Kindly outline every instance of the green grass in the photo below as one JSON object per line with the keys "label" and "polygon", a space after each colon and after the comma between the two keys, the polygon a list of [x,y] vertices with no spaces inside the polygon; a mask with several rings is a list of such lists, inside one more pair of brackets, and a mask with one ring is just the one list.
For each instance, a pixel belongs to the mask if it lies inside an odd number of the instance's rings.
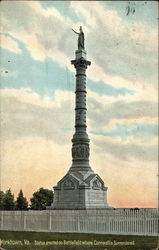
{"label": "green grass", "polygon": [[[119,249],[126,250],[151,250],[157,248],[157,237],[143,236],[134,236],[112,235],[101,235],[91,234],[69,233],[53,233],[45,232],[47,233],[41,232],[22,232],[0,231],[0,238],[2,242],[2,248],[7,249],[17,249],[21,250],[28,249],[38,250],[42,249],[59,250],[70,250],[74,249],[87,250],[92,250],[96,249],[101,250],[121,250]],[[114,241],[121,242],[120,245],[114,245]],[[95,245],[100,242],[104,242],[105,245]],[[5,241],[10,241],[7,245]],[[36,245],[35,242],[36,242],[41,245]],[[73,245],[69,242],[67,241],[72,241]],[[129,242],[134,243],[132,246]],[[81,244],[76,246],[76,243]],[[52,245],[46,245],[50,243]],[[69,245],[65,244],[68,243]],[[75,240],[76,242],[73,242]]]}

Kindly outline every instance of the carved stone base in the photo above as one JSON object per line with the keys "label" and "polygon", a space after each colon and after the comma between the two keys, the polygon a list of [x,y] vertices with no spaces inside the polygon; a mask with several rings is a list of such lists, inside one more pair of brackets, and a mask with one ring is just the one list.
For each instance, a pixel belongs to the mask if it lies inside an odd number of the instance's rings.
{"label": "carved stone base", "polygon": [[107,187],[104,186],[104,183],[102,179],[96,174],[91,170],[92,171],[77,171],[73,172],[69,172],[58,182],[57,186],[54,187],[54,199],[53,204],[52,204],[50,209],[82,209],[103,208],[110,208],[108,204],[107,203]]}

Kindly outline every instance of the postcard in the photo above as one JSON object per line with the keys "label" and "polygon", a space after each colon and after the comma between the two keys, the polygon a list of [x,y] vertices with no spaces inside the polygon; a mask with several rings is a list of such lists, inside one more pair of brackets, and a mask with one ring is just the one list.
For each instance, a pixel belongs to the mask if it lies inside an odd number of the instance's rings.
{"label": "postcard", "polygon": [[0,107],[1,115],[0,210],[0,249],[126,249],[157,249],[158,239],[158,5],[157,1],[1,1],[1,42],[0,57],[1,103]]}

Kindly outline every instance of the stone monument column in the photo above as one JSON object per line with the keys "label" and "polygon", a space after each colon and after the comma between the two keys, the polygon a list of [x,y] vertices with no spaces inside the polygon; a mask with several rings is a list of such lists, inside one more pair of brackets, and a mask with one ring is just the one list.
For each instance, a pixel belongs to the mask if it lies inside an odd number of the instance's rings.
{"label": "stone monument column", "polygon": [[75,100],[75,134],[73,135],[72,144],[73,142],[72,149],[72,165],[70,171],[85,170],[90,170],[89,161],[89,151],[90,153],[89,144],[89,140],[88,135],[86,131],[87,126],[86,125],[86,110],[87,112],[86,103],[86,72],[87,66],[91,64],[91,62],[86,59],[86,52],[84,49],[80,48],[75,52],[75,60],[70,61],[74,66],[76,70],[76,79]]}
{"label": "stone monument column", "polygon": [[54,188],[54,199],[50,209],[76,209],[109,208],[107,201],[107,187],[105,187],[104,182],[100,177],[100,176],[93,171],[89,164],[89,156],[90,152],[89,145],[89,140],[86,129],[86,110],[87,112],[86,103],[86,71],[87,67],[92,63],[87,60],[87,55],[84,46],[84,34],[81,26],[80,29],[80,33],[73,31],[78,34],[78,50],[75,51],[75,60],[70,61],[74,66],[76,70],[76,77],[75,100],[75,132],[72,139],[72,164],[70,168],[66,174],[57,184]]}

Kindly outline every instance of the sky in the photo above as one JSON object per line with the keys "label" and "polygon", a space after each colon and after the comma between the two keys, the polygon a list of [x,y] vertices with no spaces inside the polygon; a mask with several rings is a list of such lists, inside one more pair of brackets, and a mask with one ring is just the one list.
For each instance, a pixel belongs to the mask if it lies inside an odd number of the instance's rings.
{"label": "sky", "polygon": [[[75,70],[69,61],[75,59],[75,50],[77,50],[77,35],[73,33],[71,29],[78,31],[81,24],[85,35],[85,47],[87,51],[87,58],[91,61],[91,65],[87,70],[87,130],[90,140],[90,164],[95,173],[99,174],[108,188],[108,203],[115,207],[157,207],[158,181],[158,164],[157,160],[158,144],[158,109],[158,69],[158,52],[157,1],[118,1],[1,1],[1,48],[0,52],[1,94],[1,147],[0,186],[3,191],[11,188],[16,197],[21,187],[25,195],[29,199],[31,195],[41,187],[52,189],[56,184],[67,172],[71,165],[71,141],[74,131],[75,81]],[[128,6],[132,7],[128,14]]]}

